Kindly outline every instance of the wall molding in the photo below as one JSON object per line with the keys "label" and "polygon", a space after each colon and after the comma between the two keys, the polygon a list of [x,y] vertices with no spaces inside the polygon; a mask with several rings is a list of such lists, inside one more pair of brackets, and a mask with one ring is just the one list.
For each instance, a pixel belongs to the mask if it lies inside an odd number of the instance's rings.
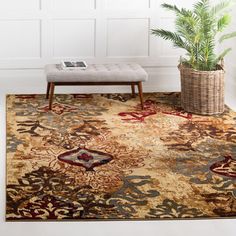
{"label": "wall molding", "polygon": [[[85,9],[77,10],[83,1],[88,0],[71,0],[72,5],[71,9],[54,9],[55,0],[37,0],[38,8],[35,8],[35,4],[30,4],[30,7],[24,7],[15,12],[8,10],[4,12],[0,15],[0,21],[14,20],[19,22],[25,20],[36,20],[40,21],[40,55],[36,58],[25,58],[20,50],[14,56],[10,62],[7,51],[0,61],[0,69],[16,69],[43,68],[44,65],[50,63],[57,63],[64,59],[70,59],[86,60],[90,63],[107,63],[136,62],[143,66],[160,67],[166,67],[176,66],[179,56],[179,52],[171,48],[168,48],[168,54],[166,57],[166,51],[162,51],[162,44],[161,40],[149,34],[151,29],[161,25],[163,15],[159,7],[160,1],[148,0],[142,1],[140,5],[135,1],[131,1],[128,7],[119,6],[117,1],[115,9],[107,9],[105,0],[91,0],[94,4],[93,9]],[[85,20],[93,18],[96,22],[89,27],[94,27],[94,56],[78,55],[70,55],[72,51],[80,51],[79,48],[87,48],[87,52],[92,39],[83,40],[83,33],[87,29],[79,27],[86,27],[87,26],[80,26],[74,29],[77,33],[74,40],[70,34],[66,39],[63,48],[63,54],[55,57],[55,41],[53,33],[54,29],[53,23],[57,20],[67,21],[70,20]],[[123,22],[129,23],[131,19],[133,26],[128,33],[132,36],[134,34],[141,36],[130,40],[125,40],[122,45],[115,43],[110,44],[111,56],[108,50],[109,36],[117,32],[116,27],[123,27]],[[118,20],[122,20],[116,24],[114,29],[112,28],[108,30],[108,25],[110,19]],[[23,42],[25,38],[24,34],[19,34],[16,42]],[[37,39],[32,37],[32,41],[27,43],[29,47],[35,44]],[[82,45],[73,44],[73,40],[75,41],[82,42]],[[63,31],[57,32],[59,37],[63,37]],[[4,32],[9,27],[6,22],[4,25]],[[148,20],[148,24],[145,24],[139,19]],[[122,31],[117,35],[122,38]],[[22,4],[26,4],[28,0],[24,0]],[[6,47],[11,49],[11,44]],[[126,1],[120,1],[122,5]],[[148,5],[144,9],[142,5]],[[164,26],[168,29],[168,24]],[[27,32],[31,32],[30,27]],[[81,37],[78,32],[82,32]],[[11,0],[17,2],[18,4],[18,0]],[[173,17],[167,15],[164,17]],[[3,42],[7,45],[7,41]],[[140,49],[138,46],[140,42]],[[146,33],[149,35],[144,36]]]}

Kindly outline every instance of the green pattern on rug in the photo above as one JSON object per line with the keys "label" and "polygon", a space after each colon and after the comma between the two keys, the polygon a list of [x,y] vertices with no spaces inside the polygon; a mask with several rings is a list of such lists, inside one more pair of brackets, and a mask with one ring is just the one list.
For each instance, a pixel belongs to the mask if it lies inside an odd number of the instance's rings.
{"label": "green pattern on rug", "polygon": [[43,95],[7,95],[7,195],[6,220],[55,220],[124,219],[152,219],[227,218],[236,216],[236,113],[226,107],[224,114],[215,116],[202,116],[194,115],[184,112],[179,105],[180,93],[144,93],[145,109],[141,110],[138,99],[126,94],[86,94],[56,95],[52,111],[48,110],[48,102]]}

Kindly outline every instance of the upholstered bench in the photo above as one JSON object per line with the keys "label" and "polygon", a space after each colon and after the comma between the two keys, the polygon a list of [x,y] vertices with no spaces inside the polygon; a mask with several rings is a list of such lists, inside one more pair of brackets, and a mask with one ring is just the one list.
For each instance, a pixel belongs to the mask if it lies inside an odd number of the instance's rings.
{"label": "upholstered bench", "polygon": [[132,95],[135,96],[135,86],[137,84],[141,103],[142,110],[144,107],[142,88],[142,83],[148,79],[148,76],[144,69],[138,64],[92,64],[88,66],[85,70],[76,69],[72,70],[63,70],[60,65],[54,64],[46,65],[45,69],[47,80],[47,91],[46,98],[49,99],[49,108],[51,111],[53,100],[54,90],[55,86],[81,85],[130,85],[132,90]]}

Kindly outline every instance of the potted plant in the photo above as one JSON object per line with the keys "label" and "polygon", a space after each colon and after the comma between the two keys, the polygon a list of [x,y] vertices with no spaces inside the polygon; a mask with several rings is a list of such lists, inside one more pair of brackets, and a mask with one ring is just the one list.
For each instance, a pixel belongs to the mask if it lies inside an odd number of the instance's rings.
{"label": "potted plant", "polygon": [[231,19],[229,11],[234,1],[223,1],[213,6],[211,5],[209,0],[200,0],[194,5],[192,9],[179,8],[175,5],[166,4],[162,4],[162,7],[175,13],[176,17],[175,24],[176,31],[174,32],[162,29],[152,29],[152,34],[160,37],[166,40],[171,40],[175,47],[184,49],[187,52],[186,57],[181,59],[179,66],[181,77],[181,105],[184,110],[188,112],[205,115],[219,114],[224,111],[224,76],[223,59],[231,50],[231,48],[227,48],[217,56],[216,50],[217,46],[225,40],[236,36],[236,32],[222,34],[222,33],[230,23]]}

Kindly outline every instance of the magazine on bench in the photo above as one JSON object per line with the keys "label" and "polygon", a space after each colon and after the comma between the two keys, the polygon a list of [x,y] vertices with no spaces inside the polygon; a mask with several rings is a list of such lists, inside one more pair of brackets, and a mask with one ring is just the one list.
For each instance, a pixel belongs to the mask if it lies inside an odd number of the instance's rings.
{"label": "magazine on bench", "polygon": [[72,70],[79,69],[84,70],[88,67],[86,62],[84,61],[62,61],[61,63],[63,71],[64,70]]}

